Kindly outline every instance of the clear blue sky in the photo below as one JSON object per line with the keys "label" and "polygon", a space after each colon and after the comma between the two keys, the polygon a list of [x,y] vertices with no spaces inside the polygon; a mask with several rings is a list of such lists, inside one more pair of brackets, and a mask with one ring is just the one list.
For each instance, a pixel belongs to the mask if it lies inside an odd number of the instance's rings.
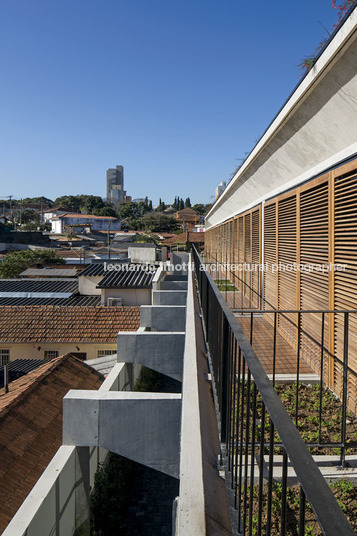
{"label": "clear blue sky", "polygon": [[16,198],[44,195],[53,199],[59,195],[84,193],[105,196],[105,170],[120,163],[124,166],[125,188],[133,198],[148,195],[156,205],[159,197],[170,203],[175,196],[190,197],[192,202],[210,202],[217,184],[222,180],[227,180],[239,162],[253,147],[298,82],[301,72],[297,66],[305,56],[312,55],[319,43],[336,22],[337,17],[330,0],[255,0],[85,0],[0,0],[0,53],[1,59],[0,110],[0,197],[13,194]]}

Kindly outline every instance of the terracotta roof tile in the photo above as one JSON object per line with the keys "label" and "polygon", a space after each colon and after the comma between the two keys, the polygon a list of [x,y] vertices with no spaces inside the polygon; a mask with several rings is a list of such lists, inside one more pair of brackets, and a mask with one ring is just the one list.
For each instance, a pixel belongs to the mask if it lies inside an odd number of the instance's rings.
{"label": "terracotta roof tile", "polygon": [[73,356],[69,354],[52,360],[9,385],[10,392],[6,395],[3,388],[0,392],[0,532],[3,531],[26,497],[62,443],[62,399],[70,389],[98,389],[104,379],[102,375]]}
{"label": "terracotta roof tile", "polygon": [[140,307],[135,306],[129,307],[100,307],[92,306],[82,307],[70,306],[66,307],[56,306],[0,306],[0,342],[16,343],[29,342],[64,342],[89,342],[114,343],[119,331],[136,331],[140,324]]}

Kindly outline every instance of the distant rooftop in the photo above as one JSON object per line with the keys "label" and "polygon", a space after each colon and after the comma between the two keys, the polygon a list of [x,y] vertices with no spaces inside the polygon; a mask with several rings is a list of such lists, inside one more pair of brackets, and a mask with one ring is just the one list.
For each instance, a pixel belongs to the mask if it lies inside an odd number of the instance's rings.
{"label": "distant rooftop", "polygon": [[35,370],[9,384],[9,393],[5,394],[4,389],[0,389],[0,477],[2,484],[0,488],[0,534],[4,530],[51,460],[62,443],[62,400],[70,389],[82,389],[97,390],[105,378],[96,371],[71,355],[67,354],[47,362]]}
{"label": "distant rooftop", "polygon": [[[150,271],[139,265],[130,264],[125,266],[118,270],[108,271],[102,280],[98,283],[97,288],[151,288],[152,283],[156,270],[150,270]],[[112,263],[117,265],[117,263]]]}
{"label": "distant rooftop", "polygon": [[100,307],[90,306],[86,307],[36,306],[0,306],[0,342],[16,343],[31,342],[46,342],[69,343],[75,342],[90,343],[115,343],[118,331],[136,331],[140,324],[140,307],[135,306],[129,307]]}

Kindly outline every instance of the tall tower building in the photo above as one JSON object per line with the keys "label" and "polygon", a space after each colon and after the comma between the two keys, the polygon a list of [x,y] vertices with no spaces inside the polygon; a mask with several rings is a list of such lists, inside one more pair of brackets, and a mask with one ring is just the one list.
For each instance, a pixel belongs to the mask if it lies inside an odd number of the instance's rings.
{"label": "tall tower building", "polygon": [[125,193],[124,190],[124,177],[123,166],[117,165],[115,169],[108,169],[106,173],[107,175],[107,201],[116,204],[124,200]]}

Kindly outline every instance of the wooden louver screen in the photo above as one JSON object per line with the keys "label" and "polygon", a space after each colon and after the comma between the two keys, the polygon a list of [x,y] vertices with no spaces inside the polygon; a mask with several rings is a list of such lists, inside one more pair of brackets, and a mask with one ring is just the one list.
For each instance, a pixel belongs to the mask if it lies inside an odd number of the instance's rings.
{"label": "wooden louver screen", "polygon": [[259,268],[261,263],[260,244],[260,209],[252,211],[252,220],[251,241],[252,245],[251,249],[252,255],[251,278],[252,290],[252,295],[251,299],[253,308],[260,307],[260,280],[261,274]]}
{"label": "wooden louver screen", "polygon": [[[329,210],[328,185],[327,181],[313,188],[301,192],[300,199],[300,307],[303,310],[329,310]],[[313,313],[302,314],[301,350],[305,360],[311,365],[314,370],[319,370],[320,357],[321,353],[322,315]],[[330,319],[329,315],[325,315],[324,332],[325,362],[327,362],[328,338],[328,327]],[[327,381],[327,366],[325,363],[324,376]]]}
{"label": "wooden louver screen", "polygon": [[[296,296],[296,270],[293,269],[297,259],[296,252],[296,196],[293,196],[278,202],[278,263],[279,267],[278,274],[278,286],[279,290],[278,305],[280,310],[293,310],[297,309]],[[296,314],[292,313],[283,314],[279,314],[279,327],[288,341],[295,347],[296,339]]]}
{"label": "wooden louver screen", "polygon": [[272,203],[264,208],[264,283],[263,308],[268,310],[276,308],[276,283],[277,277],[276,272],[273,272],[273,266],[277,263],[276,254],[276,203]]}
{"label": "wooden louver screen", "polygon": [[[351,174],[336,178],[335,183],[335,238],[334,263],[346,265],[345,271],[334,271],[334,291],[335,309],[357,310],[357,174]],[[349,329],[349,366],[357,372],[357,321],[356,314],[350,314]],[[335,314],[334,343],[335,354],[341,359],[343,355],[343,314]],[[354,376],[349,375],[348,380],[349,407],[356,410],[356,381]],[[335,391],[340,397],[342,390],[342,366],[335,362],[334,378],[335,376],[334,387]]]}

